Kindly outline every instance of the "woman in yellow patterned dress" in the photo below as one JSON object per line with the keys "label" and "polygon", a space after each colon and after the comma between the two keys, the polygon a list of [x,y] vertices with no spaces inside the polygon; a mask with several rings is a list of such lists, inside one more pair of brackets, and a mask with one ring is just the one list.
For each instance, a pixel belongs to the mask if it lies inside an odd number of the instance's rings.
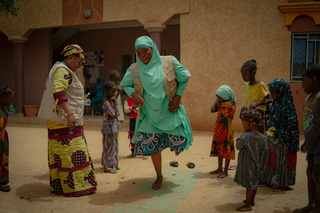
{"label": "woman in yellow patterned dress", "polygon": [[75,72],[83,63],[84,59],[84,52],[79,45],[74,44],[66,46],[61,54],[64,60],[56,62],[51,69],[47,80],[38,116],[47,120],[48,134],[48,156],[50,176],[51,193],[59,195],[64,195],[68,197],[80,196],[92,193],[96,191],[96,179],[92,161],[89,153],[84,135],[83,122],[84,100],[84,89]]}

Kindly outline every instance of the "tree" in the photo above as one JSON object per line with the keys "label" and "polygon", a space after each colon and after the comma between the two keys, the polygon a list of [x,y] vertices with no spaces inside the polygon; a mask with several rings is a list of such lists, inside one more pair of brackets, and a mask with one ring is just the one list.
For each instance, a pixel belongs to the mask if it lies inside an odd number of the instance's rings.
{"label": "tree", "polygon": [[5,14],[9,15],[9,14],[13,16],[17,16],[20,11],[20,9],[17,5],[16,2],[20,1],[24,1],[22,0],[0,0],[0,16],[5,13]]}

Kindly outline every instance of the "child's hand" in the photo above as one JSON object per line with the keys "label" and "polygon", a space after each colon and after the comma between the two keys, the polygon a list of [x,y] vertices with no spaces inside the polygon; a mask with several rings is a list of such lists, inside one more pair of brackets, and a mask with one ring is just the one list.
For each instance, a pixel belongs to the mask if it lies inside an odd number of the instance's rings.
{"label": "child's hand", "polygon": [[211,113],[212,113],[216,112],[219,107],[221,104],[217,98],[211,109]]}
{"label": "child's hand", "polygon": [[114,103],[116,103],[116,99],[117,100],[115,96],[114,96],[110,98],[110,101]]}
{"label": "child's hand", "polygon": [[119,94],[122,92],[122,89],[120,85],[117,85],[116,90]]}
{"label": "child's hand", "polygon": [[300,150],[301,150],[302,153],[305,153],[307,151],[305,141],[301,146]]}
{"label": "child's hand", "polygon": [[256,109],[257,105],[258,107],[258,102],[254,102],[256,103],[253,103],[249,105],[249,109]]}

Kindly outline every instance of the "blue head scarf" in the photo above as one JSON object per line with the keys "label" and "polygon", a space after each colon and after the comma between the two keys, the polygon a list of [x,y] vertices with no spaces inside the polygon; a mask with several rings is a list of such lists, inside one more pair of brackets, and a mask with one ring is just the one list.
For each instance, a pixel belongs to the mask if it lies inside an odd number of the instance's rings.
{"label": "blue head scarf", "polygon": [[268,84],[270,91],[276,93],[278,96],[278,100],[274,100],[272,105],[272,109],[269,122],[268,123],[267,128],[274,127],[276,128],[277,134],[281,141],[287,145],[291,153],[296,153],[299,149],[299,129],[297,116],[295,106],[294,104],[290,86],[288,82],[281,78],[276,78],[272,82]]}
{"label": "blue head scarf", "polygon": [[226,85],[221,85],[223,86],[220,86],[216,92],[216,95],[220,96],[222,98],[227,101],[232,101],[236,106],[236,99],[233,91],[230,87]]}

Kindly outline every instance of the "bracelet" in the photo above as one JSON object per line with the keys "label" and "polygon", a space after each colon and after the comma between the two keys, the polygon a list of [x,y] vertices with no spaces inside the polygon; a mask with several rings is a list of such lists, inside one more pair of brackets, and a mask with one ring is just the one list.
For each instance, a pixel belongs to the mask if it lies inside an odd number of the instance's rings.
{"label": "bracelet", "polygon": [[69,116],[70,116],[74,114],[75,113],[71,112],[66,115]]}

